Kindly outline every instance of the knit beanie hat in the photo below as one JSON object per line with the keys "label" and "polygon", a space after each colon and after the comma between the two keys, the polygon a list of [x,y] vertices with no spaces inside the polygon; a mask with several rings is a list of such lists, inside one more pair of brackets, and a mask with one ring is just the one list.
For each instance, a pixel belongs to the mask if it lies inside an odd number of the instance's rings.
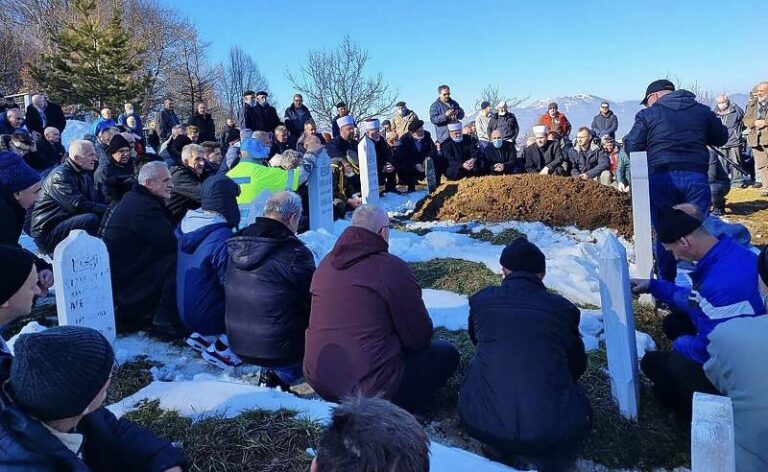
{"label": "knit beanie hat", "polygon": [[184,147],[192,143],[191,139],[185,135],[180,135],[173,139],[173,141],[168,145],[172,145],[174,149],[178,154],[182,153]]}
{"label": "knit beanie hat", "polygon": [[515,240],[503,249],[500,259],[500,265],[510,271],[515,271],[528,272],[536,274],[546,272],[545,256],[539,248],[525,238],[522,237]]}
{"label": "knit beanie hat", "polygon": [[655,226],[656,233],[659,241],[665,244],[673,243],[679,239],[688,235],[701,226],[703,222],[681,210],[670,207],[661,207],[657,213],[657,223]]}
{"label": "knit beanie hat", "polygon": [[18,154],[11,152],[0,152],[0,189],[12,193],[19,192],[41,181],[40,174],[33,170]]}
{"label": "knit beanie hat", "polygon": [[120,134],[115,134],[111,139],[109,144],[107,148],[107,152],[110,157],[119,150],[123,148],[127,148],[131,149],[132,146],[128,140]]}
{"label": "knit beanie hat", "polygon": [[14,346],[14,356],[9,381],[10,392],[17,404],[25,411],[37,419],[45,422],[79,416],[97,396],[112,374],[115,361],[114,352],[106,338],[97,331],[90,328],[75,326],[59,326],[36,333],[20,335]]}
{"label": "knit beanie hat", "polygon": [[10,299],[24,284],[29,276],[35,261],[31,253],[12,246],[0,245],[0,272],[0,304],[4,303]]}
{"label": "knit beanie hat", "polygon": [[416,119],[408,125],[408,131],[412,133],[416,131],[424,126],[424,121],[420,119]]}
{"label": "knit beanie hat", "polygon": [[201,187],[201,208],[204,210],[214,211],[224,216],[228,223],[234,227],[238,226],[240,222],[240,211],[237,202],[237,197],[240,193],[240,186],[230,178],[223,174],[217,174],[210,177],[204,181]]}

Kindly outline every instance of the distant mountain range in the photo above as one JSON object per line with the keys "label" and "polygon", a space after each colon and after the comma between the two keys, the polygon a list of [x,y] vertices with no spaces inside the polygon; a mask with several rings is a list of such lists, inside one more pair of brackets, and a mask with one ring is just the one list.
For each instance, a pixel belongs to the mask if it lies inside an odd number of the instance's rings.
{"label": "distant mountain range", "polygon": [[[619,122],[619,127],[616,138],[621,138],[630,131],[636,114],[642,107],[638,100],[618,102],[594,95],[584,94],[578,94],[573,96],[566,96],[550,98],[543,98],[529,104],[510,109],[516,116],[521,128],[517,144],[525,144],[520,141],[525,136],[531,134],[533,126],[537,123],[540,116],[546,112],[549,103],[556,102],[560,111],[566,115],[573,127],[571,138],[575,136],[576,129],[582,126],[590,127],[594,116],[599,112],[600,102],[608,101],[613,112],[617,115]],[[748,97],[746,94],[733,94],[730,99],[743,108],[745,108]],[[462,122],[466,124],[474,121],[478,113],[474,110],[471,114],[467,114]],[[705,103],[712,107],[715,103]]]}

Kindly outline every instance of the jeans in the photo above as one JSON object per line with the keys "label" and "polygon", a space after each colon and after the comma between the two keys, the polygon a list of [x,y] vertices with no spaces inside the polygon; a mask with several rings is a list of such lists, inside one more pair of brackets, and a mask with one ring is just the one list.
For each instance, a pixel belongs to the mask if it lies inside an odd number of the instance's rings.
{"label": "jeans", "polygon": [[706,376],[702,365],[686,358],[677,352],[648,352],[641,361],[641,369],[652,382],[654,396],[665,405],[689,418],[692,411],[692,398],[695,391],[712,394],[720,394]]}
{"label": "jeans", "polygon": [[[708,216],[711,202],[711,192],[707,174],[693,171],[671,170],[654,173],[649,176],[650,207],[652,224],[655,228],[657,221],[657,213],[660,208],[667,206],[672,206],[683,203],[691,203],[701,211],[704,217]],[[669,281],[674,281],[676,272],[676,262],[672,253],[665,250],[661,243],[657,239],[656,244],[656,254],[657,268],[660,278]]]}
{"label": "jeans", "polygon": [[457,350],[450,342],[442,340],[432,340],[430,346],[422,351],[404,351],[404,369],[398,390],[392,399],[393,403],[411,412],[423,412],[429,407],[431,398],[438,389],[442,387],[455,371],[459,362],[459,355]]}
{"label": "jeans", "polygon": [[304,363],[300,362],[295,364],[287,366],[279,367],[274,367],[270,368],[282,381],[290,385],[292,385],[299,380],[303,378],[303,364]]}
{"label": "jeans", "polygon": [[48,254],[52,254],[56,246],[69,235],[70,231],[77,229],[85,230],[90,236],[96,236],[99,228],[100,216],[92,213],[88,213],[73,216],[62,221],[47,231],[48,233],[34,240],[41,252]]}

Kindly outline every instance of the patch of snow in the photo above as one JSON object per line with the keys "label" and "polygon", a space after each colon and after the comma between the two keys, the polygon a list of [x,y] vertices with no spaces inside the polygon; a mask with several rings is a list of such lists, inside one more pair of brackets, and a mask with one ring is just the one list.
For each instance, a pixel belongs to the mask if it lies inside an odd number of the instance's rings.
{"label": "patch of snow", "polygon": [[16,335],[12,337],[7,341],[7,345],[12,355],[14,352],[14,346],[20,335],[24,334],[37,333],[45,330],[47,328],[34,321],[31,321],[24,326]]}
{"label": "patch of snow", "polygon": [[[270,388],[204,379],[194,381],[176,382],[154,382],[130,397],[107,407],[119,418],[143,400],[159,400],[159,407],[165,410],[174,410],[183,416],[199,419],[210,416],[234,417],[246,410],[259,409],[273,411],[280,409],[288,409],[296,411],[299,417],[315,420],[325,423],[329,422],[334,404],[319,400],[302,399]],[[510,471],[516,470],[465,451],[431,442],[431,472],[437,472],[462,470],[483,472]]]}
{"label": "patch of snow", "polygon": [[380,198],[379,205],[382,208],[387,212],[390,217],[401,216],[409,214],[414,211],[418,202],[426,197],[428,193],[427,191],[416,191],[404,194],[391,193],[386,193]]}
{"label": "patch of snow", "polygon": [[443,290],[423,289],[422,294],[423,299],[433,323],[434,327],[443,327],[452,331],[467,329],[469,310],[468,299],[466,296]]}

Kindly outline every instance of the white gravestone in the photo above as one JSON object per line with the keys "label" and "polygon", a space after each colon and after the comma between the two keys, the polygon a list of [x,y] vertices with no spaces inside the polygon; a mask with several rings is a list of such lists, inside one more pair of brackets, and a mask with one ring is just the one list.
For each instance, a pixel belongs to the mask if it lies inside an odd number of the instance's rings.
{"label": "white gravestone", "polygon": [[68,236],[55,247],[53,260],[54,284],[59,325],[83,326],[92,328],[100,332],[112,343],[115,339],[116,333],[108,250],[102,240],[91,236],[82,230],[72,230]]}
{"label": "white gravestone", "polygon": [[358,153],[361,183],[361,195],[363,204],[378,205],[379,201],[378,165],[374,142],[366,136],[360,140],[358,147]]}
{"label": "white gravestone", "polygon": [[622,416],[631,419],[637,419],[639,391],[637,351],[628,263],[625,249],[614,235],[609,235],[600,246],[598,257],[601,301],[607,352],[609,374],[611,381],[612,393],[617,402]]}
{"label": "white gravestone", "polygon": [[713,395],[695,392],[693,396],[693,411],[691,427],[691,472],[735,472],[735,442],[732,400],[728,397]]}
{"label": "white gravestone", "polygon": [[309,222],[311,230],[324,229],[330,233],[333,229],[333,178],[331,166],[331,161],[325,149],[322,149],[317,156],[315,165],[310,175],[308,191],[309,197]]}
{"label": "white gravestone", "polygon": [[[653,246],[652,242],[648,168],[646,152],[631,153],[630,159],[631,179],[631,191],[633,215],[633,223],[636,277],[644,279],[650,278],[653,270]],[[650,295],[642,295],[640,301],[646,303],[654,303]]]}

